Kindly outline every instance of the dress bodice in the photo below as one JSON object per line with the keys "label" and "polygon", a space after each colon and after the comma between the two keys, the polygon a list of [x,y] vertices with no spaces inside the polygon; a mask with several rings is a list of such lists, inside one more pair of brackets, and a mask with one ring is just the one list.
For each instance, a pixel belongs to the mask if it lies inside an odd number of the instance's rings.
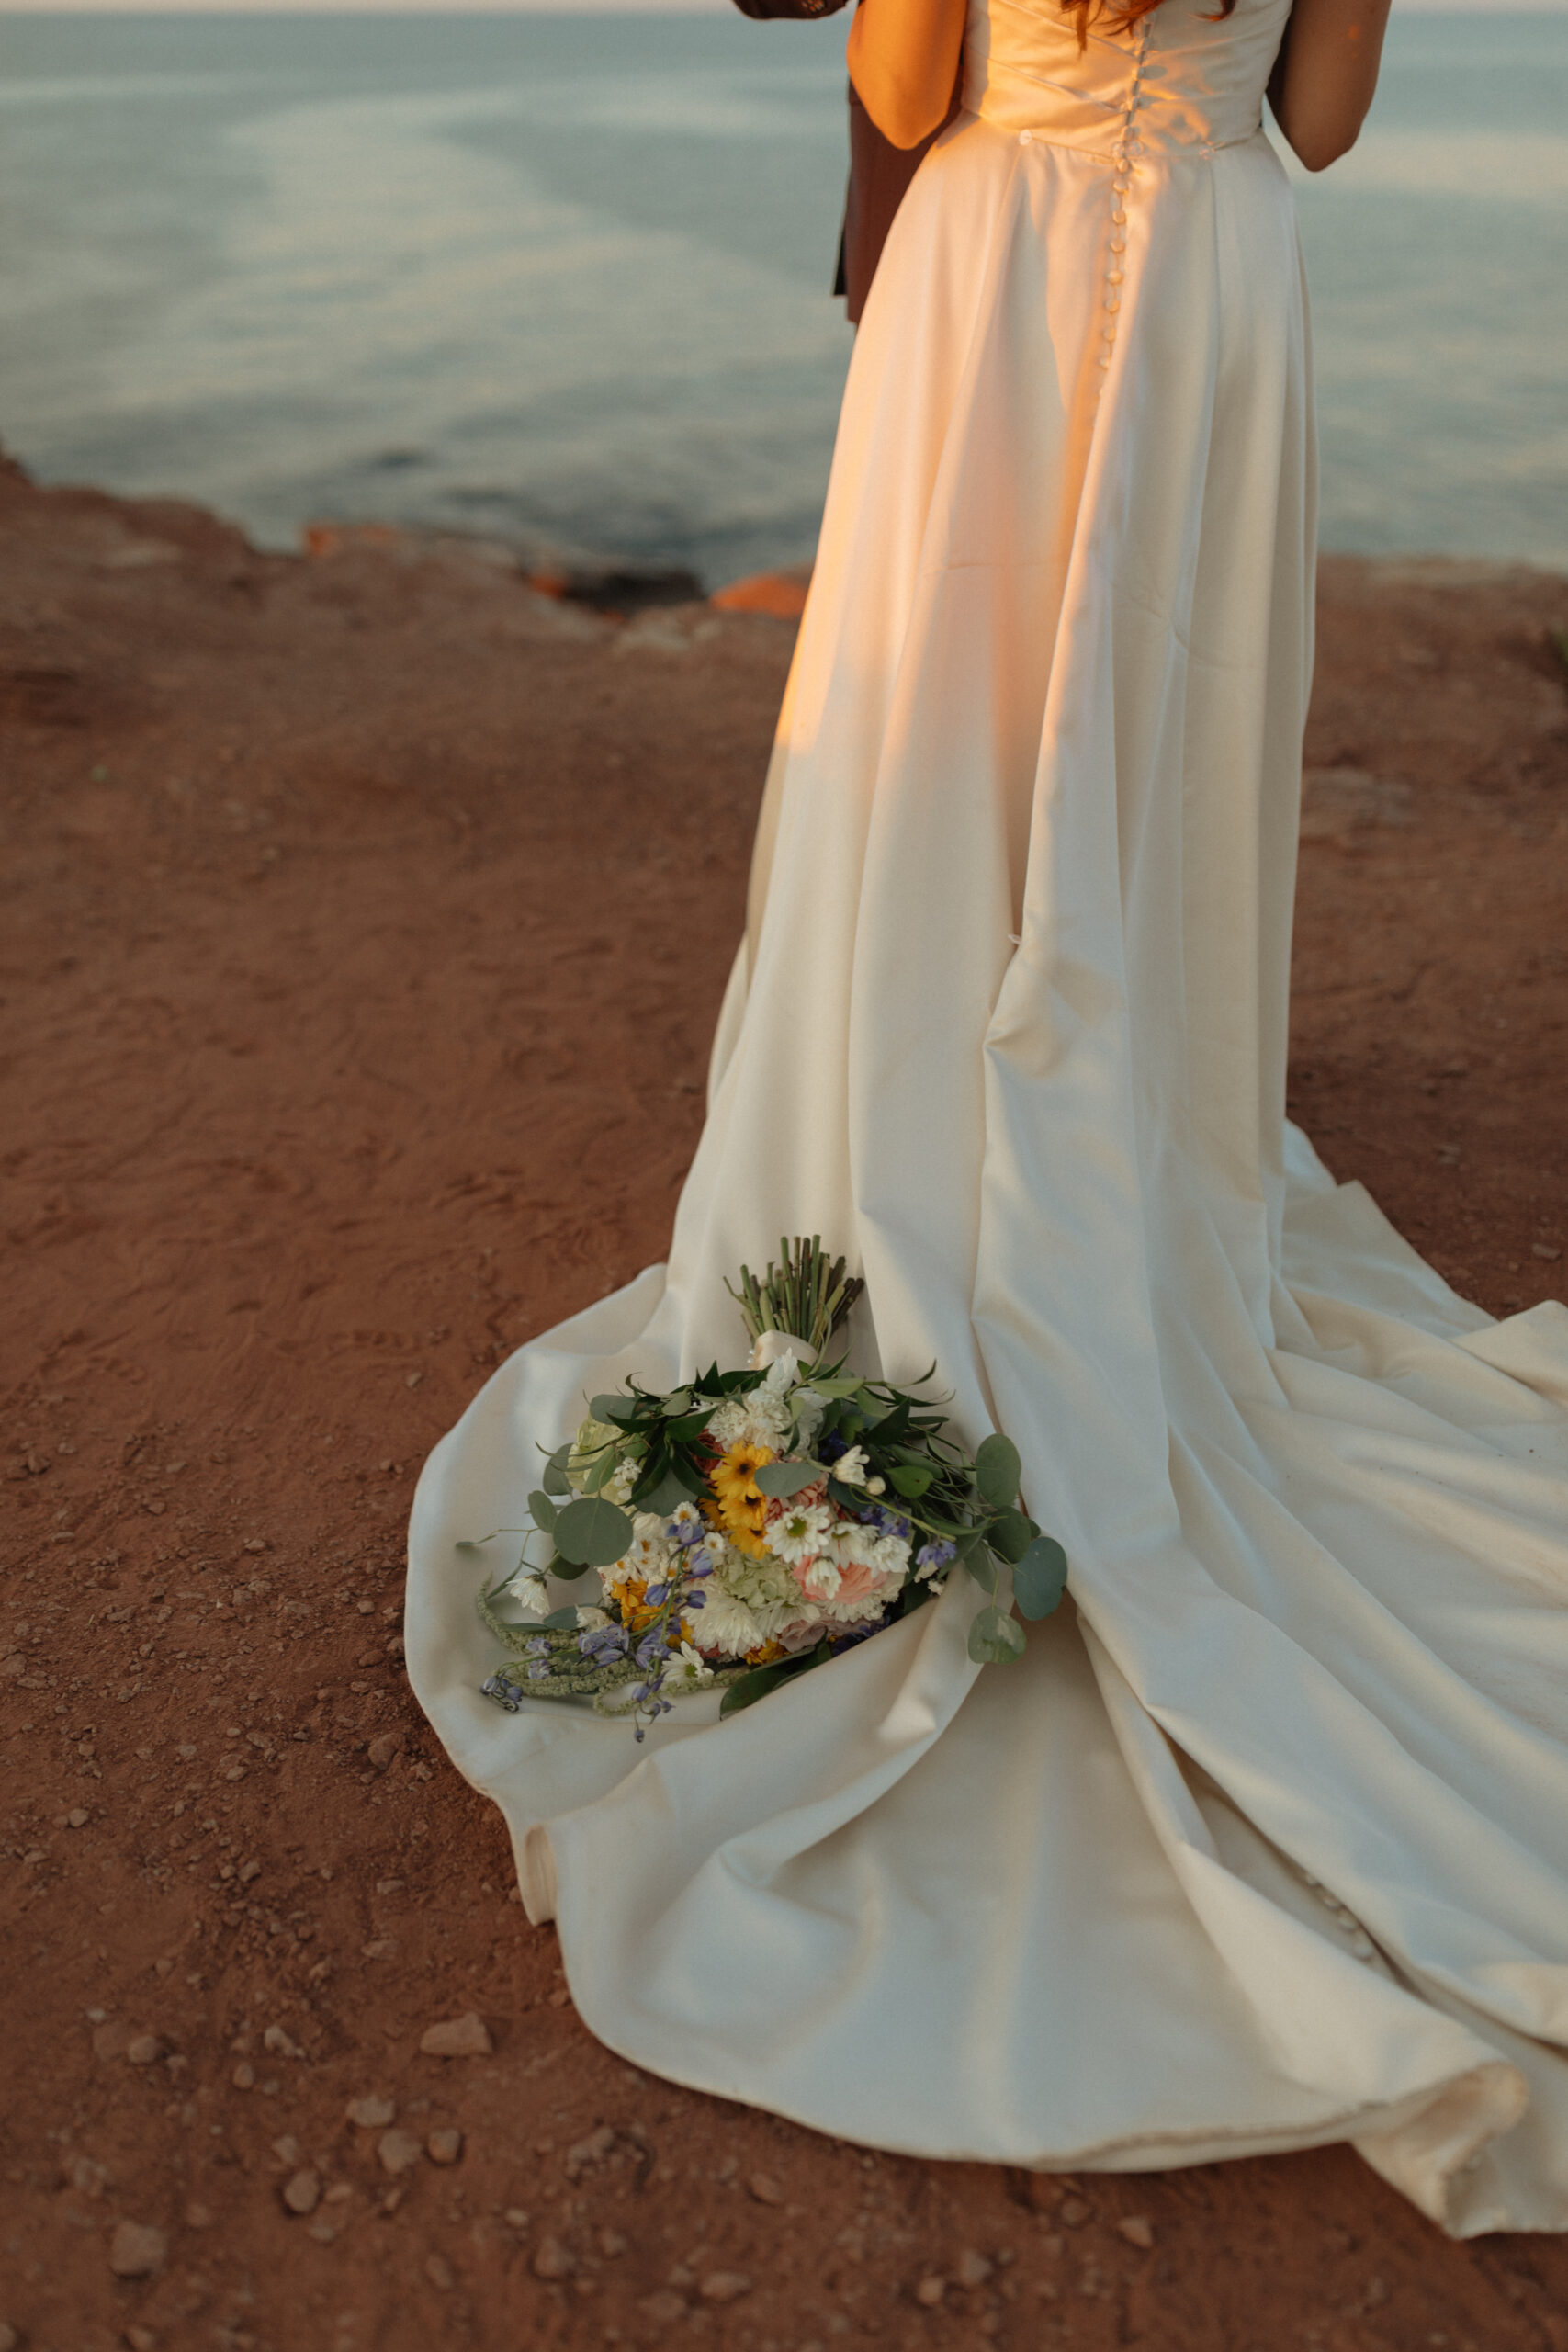
{"label": "dress bodice", "polygon": [[1124,144],[1131,153],[1215,149],[1248,139],[1259,129],[1264,91],[1289,14],[1290,0],[1240,0],[1229,17],[1201,12],[1201,0],[1166,0],[1129,28],[1113,30],[1092,23],[1081,49],[1075,20],[1047,0],[969,0],[965,44],[964,107],[1004,130],[1031,132],[1056,143],[1110,155]]}

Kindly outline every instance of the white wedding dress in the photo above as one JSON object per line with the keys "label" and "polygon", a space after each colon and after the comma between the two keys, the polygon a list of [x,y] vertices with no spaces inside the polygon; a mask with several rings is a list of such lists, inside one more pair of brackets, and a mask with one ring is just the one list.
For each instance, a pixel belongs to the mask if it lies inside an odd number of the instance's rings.
{"label": "white wedding dress", "polygon": [[[1246,0],[1217,22],[1182,0],[1086,45],[1042,0],[972,0],[966,108],[924,164],[895,224],[853,355],[821,539],[759,833],[750,921],[715,1046],[709,1118],[679,1211],[670,1261],[513,1355],[430,1458],[412,1512],[407,1646],[414,1688],[457,1767],[506,1813],[530,1917],[557,1917],[571,1994],[596,2035],[650,2071],[889,2149],[1039,2167],[1144,2169],[1347,2140],[1450,2233],[1568,2227],[1568,1315],[1551,1305],[1496,1324],[1445,1287],[1354,1184],[1337,1185],[1283,1117],[1288,956],[1312,622],[1314,469],[1305,310],[1292,196],[1258,121],[1286,0]],[[1021,1447],[1029,1510],[1068,1550],[1072,1599],[1007,1668],[968,1662],[969,1584],[724,1725],[700,1699],[649,1736],[541,1701],[509,1717],[479,1694],[498,1659],[475,1612],[476,1563],[454,1544],[520,1518],[540,1456],[627,1374],[661,1387],[746,1347],[725,1277],[814,1231],[867,1278],[852,1329],[857,1363],[908,1380],[934,1362],[968,1442],[1001,1427]]]}

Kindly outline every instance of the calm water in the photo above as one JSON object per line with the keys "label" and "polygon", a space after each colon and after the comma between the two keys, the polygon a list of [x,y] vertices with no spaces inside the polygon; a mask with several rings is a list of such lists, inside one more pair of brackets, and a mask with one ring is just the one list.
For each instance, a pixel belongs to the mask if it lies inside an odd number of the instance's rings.
{"label": "calm water", "polygon": [[[711,582],[811,552],[851,334],[829,295],[844,170],[842,20],[760,27],[729,13],[705,17],[0,17],[0,439],[41,477],[199,498],[282,546],[312,516],[400,519],[691,563]],[[1519,557],[1568,568],[1568,15],[1396,17],[1375,117],[1353,157],[1299,190],[1313,279],[1329,546]]]}

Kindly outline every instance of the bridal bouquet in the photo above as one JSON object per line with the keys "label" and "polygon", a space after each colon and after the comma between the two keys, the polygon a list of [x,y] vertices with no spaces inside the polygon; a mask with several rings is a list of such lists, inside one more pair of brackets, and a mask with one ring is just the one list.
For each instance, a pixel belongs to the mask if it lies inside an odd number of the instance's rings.
{"label": "bridal bouquet", "polygon": [[[781,1244],[782,1266],[760,1282],[742,1267],[737,1297],[754,1346],[747,1369],[709,1372],[662,1396],[637,1386],[595,1397],[574,1437],[547,1458],[515,1572],[479,1594],[479,1613],[512,1661],[482,1685],[483,1693],[515,1713],[523,1697],[591,1699],[598,1712],[631,1717],[637,1737],[681,1696],[722,1684],[721,1715],[733,1713],[927,1602],[959,1566],[989,1596],[1008,1566],[1019,1612],[1037,1620],[1057,1606],[1067,1575],[1063,1549],[1019,1508],[1020,1456],[1008,1438],[991,1435],[971,1460],[947,1434],[942,1412],[895,1385],[848,1374],[824,1352],[861,1288],[813,1240]],[[1022,1653],[1022,1629],[993,1601],[976,1612],[967,1645],[976,1662],[1002,1662]],[[572,1579],[597,1569],[599,1600],[550,1611],[546,1578]],[[522,1604],[523,1622],[500,1615],[502,1600]]]}

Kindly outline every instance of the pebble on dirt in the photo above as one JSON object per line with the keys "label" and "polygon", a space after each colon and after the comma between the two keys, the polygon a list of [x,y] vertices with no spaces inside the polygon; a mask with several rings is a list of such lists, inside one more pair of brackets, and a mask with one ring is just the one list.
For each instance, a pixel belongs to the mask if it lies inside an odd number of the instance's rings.
{"label": "pebble on dirt", "polygon": [[544,2280],[559,2280],[570,2275],[575,2266],[568,2249],[554,2236],[547,2236],[541,2242],[533,2257],[532,2267],[535,2276]]}
{"label": "pebble on dirt", "polygon": [[380,2130],[393,2123],[396,2112],[395,2103],[390,2098],[371,2095],[355,2099],[348,2104],[346,2114],[349,2122],[359,2128],[367,2130]]}
{"label": "pebble on dirt", "polygon": [[737,2271],[720,2270],[710,2273],[701,2279],[699,2291],[704,2300],[710,2302],[727,2303],[737,2300],[751,2292],[752,2281],[747,2275]]}
{"label": "pebble on dirt", "polygon": [[427,2152],[432,2161],[440,2165],[451,2165],[458,2163],[463,2148],[463,2134],[455,2127],[443,2127],[431,2131],[426,2143]]}
{"label": "pebble on dirt", "polygon": [[412,2169],[419,2162],[422,2154],[421,2142],[406,2132],[393,2129],[383,2132],[378,2143],[378,2157],[384,2170],[392,2175],[400,2175]]}
{"label": "pebble on dirt", "polygon": [[420,2049],[423,2054],[446,2058],[489,2056],[493,2053],[493,2045],[487,2028],[477,2013],[471,2011],[457,2018],[438,2022],[428,2028],[421,2037]]}
{"label": "pebble on dirt", "polygon": [[1117,2232],[1126,2242],[1142,2250],[1150,2250],[1154,2244],[1153,2225],[1147,2216],[1131,2215],[1121,2218],[1116,2224]]}
{"label": "pebble on dirt", "polygon": [[321,2182],[318,2175],[311,2169],[302,2169],[293,2173],[281,2190],[283,2203],[291,2213],[306,2215],[314,2211],[321,2199]]}
{"label": "pebble on dirt", "polygon": [[754,2200],[768,2206],[781,2207],[785,2201],[784,2190],[772,2176],[758,2172],[750,2177],[747,2183],[749,2192]]}
{"label": "pebble on dirt", "polygon": [[161,2269],[167,2254],[167,2241],[164,2233],[155,2227],[123,2220],[115,2226],[110,2244],[108,2259],[110,2270],[118,2278],[130,2279],[152,2277]]}

